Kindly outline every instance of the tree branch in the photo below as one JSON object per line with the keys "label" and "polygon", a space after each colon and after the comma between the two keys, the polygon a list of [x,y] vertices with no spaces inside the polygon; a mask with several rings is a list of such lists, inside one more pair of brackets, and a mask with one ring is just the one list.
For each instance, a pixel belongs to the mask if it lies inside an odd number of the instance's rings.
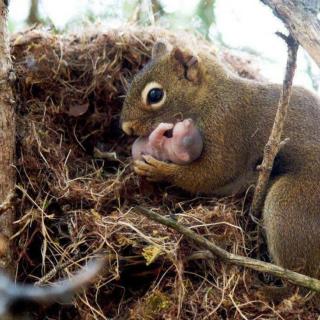
{"label": "tree branch", "polygon": [[285,77],[283,82],[283,86],[272,130],[269,138],[264,150],[263,160],[261,165],[258,168],[260,171],[252,202],[252,214],[256,217],[260,216],[266,193],[269,179],[274,160],[281,147],[284,145],[287,140],[281,140],[284,123],[286,117],[291,95],[291,91],[292,83],[296,67],[296,63],[298,47],[298,42],[290,35],[287,37],[282,34],[278,33],[279,36],[285,40],[288,46],[288,56]]}
{"label": "tree branch", "polygon": [[140,206],[135,207],[135,212],[139,213],[150,219],[175,230],[190,240],[194,241],[198,245],[206,249],[226,262],[240,266],[246,267],[261,272],[265,272],[289,281],[295,284],[309,289],[315,291],[320,292],[320,280],[289,270],[273,264],[250,258],[230,253],[213,243],[184,226],[171,219],[166,218]]}
{"label": "tree branch", "polygon": [[29,13],[27,20],[27,23],[30,25],[40,24],[41,22],[41,20],[39,16],[39,0],[31,0],[30,6]]}
{"label": "tree branch", "polygon": [[[0,0],[0,203],[5,204],[7,199],[14,190],[15,186],[15,171],[13,167],[15,146],[15,115],[13,95],[9,80],[12,69],[12,64],[10,54],[7,21],[8,9],[5,0]],[[12,259],[11,254],[10,244],[9,240],[13,233],[14,212],[12,208],[8,208],[0,217],[0,268],[8,269],[11,264]]]}
{"label": "tree branch", "polygon": [[292,35],[310,55],[320,68],[320,23],[317,18],[317,14],[319,11],[319,1],[315,0],[304,1],[294,0],[260,0],[265,4],[271,8],[276,16],[282,20]]}

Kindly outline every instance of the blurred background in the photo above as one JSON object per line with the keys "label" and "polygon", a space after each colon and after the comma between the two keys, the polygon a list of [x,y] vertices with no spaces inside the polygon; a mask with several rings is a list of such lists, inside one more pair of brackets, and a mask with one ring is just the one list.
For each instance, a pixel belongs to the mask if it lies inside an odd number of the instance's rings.
{"label": "blurred background", "polygon": [[[97,23],[103,28],[115,28],[124,23],[131,24],[148,25],[156,24],[172,30],[177,29],[182,29],[201,34],[210,41],[218,48],[226,48],[235,54],[251,61],[264,77],[273,82],[282,82],[287,56],[285,42],[275,35],[276,31],[286,32],[281,22],[272,13],[270,9],[257,0],[155,0],[10,0],[9,27],[11,32],[17,32],[36,24],[40,24],[54,32],[60,33],[71,32],[79,32],[93,23]],[[301,47],[298,59],[298,67],[294,82],[319,93],[320,75],[319,69]]]}

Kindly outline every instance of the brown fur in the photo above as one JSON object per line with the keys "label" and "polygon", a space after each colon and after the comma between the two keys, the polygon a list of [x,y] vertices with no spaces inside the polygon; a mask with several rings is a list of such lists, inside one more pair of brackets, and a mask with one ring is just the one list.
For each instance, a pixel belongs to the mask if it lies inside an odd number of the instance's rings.
{"label": "brown fur", "polygon": [[[173,122],[177,119],[192,118],[200,129],[204,140],[203,156],[189,165],[179,165],[162,162],[147,156],[144,161],[135,161],[134,165],[135,171],[151,180],[166,180],[189,191],[211,193],[226,195],[245,190],[250,184],[255,183],[257,177],[256,166],[260,160],[272,126],[281,89],[280,85],[261,83],[240,78],[230,73],[218,62],[216,57],[201,53],[196,57],[177,49],[168,52],[162,48],[162,54],[157,54],[145,68],[134,78],[125,100],[121,118],[123,129],[128,133],[138,135],[147,135],[161,122]],[[318,276],[320,255],[320,100],[302,87],[294,87],[284,130],[283,138],[291,139],[279,153],[279,164],[270,185],[263,212],[268,244],[274,262],[285,267],[302,271],[309,275]],[[155,111],[142,103],[141,92],[146,84],[154,80],[163,86],[167,96],[163,106]]]}

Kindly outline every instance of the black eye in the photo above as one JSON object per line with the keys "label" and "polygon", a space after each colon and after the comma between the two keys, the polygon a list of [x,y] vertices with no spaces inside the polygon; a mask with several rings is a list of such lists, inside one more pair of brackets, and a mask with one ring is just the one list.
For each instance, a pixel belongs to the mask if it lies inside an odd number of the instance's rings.
{"label": "black eye", "polygon": [[147,97],[147,101],[149,104],[153,104],[157,103],[161,101],[164,95],[164,93],[163,89],[159,88],[152,88],[148,93]]}

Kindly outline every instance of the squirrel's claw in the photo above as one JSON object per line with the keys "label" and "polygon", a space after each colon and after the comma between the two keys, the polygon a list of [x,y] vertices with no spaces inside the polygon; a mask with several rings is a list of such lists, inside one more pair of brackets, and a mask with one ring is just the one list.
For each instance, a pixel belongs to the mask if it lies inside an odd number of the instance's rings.
{"label": "squirrel's claw", "polygon": [[134,170],[137,174],[145,177],[150,181],[157,181],[168,180],[168,177],[172,175],[175,172],[174,167],[177,165],[168,163],[158,160],[149,155],[143,155],[143,157],[144,161],[140,160],[138,160],[134,161]]}
{"label": "squirrel's claw", "polygon": [[146,163],[144,161],[140,160],[136,160],[133,162],[133,166],[134,172],[138,174],[139,175],[144,176],[148,176],[148,171],[146,167],[147,167]]}

